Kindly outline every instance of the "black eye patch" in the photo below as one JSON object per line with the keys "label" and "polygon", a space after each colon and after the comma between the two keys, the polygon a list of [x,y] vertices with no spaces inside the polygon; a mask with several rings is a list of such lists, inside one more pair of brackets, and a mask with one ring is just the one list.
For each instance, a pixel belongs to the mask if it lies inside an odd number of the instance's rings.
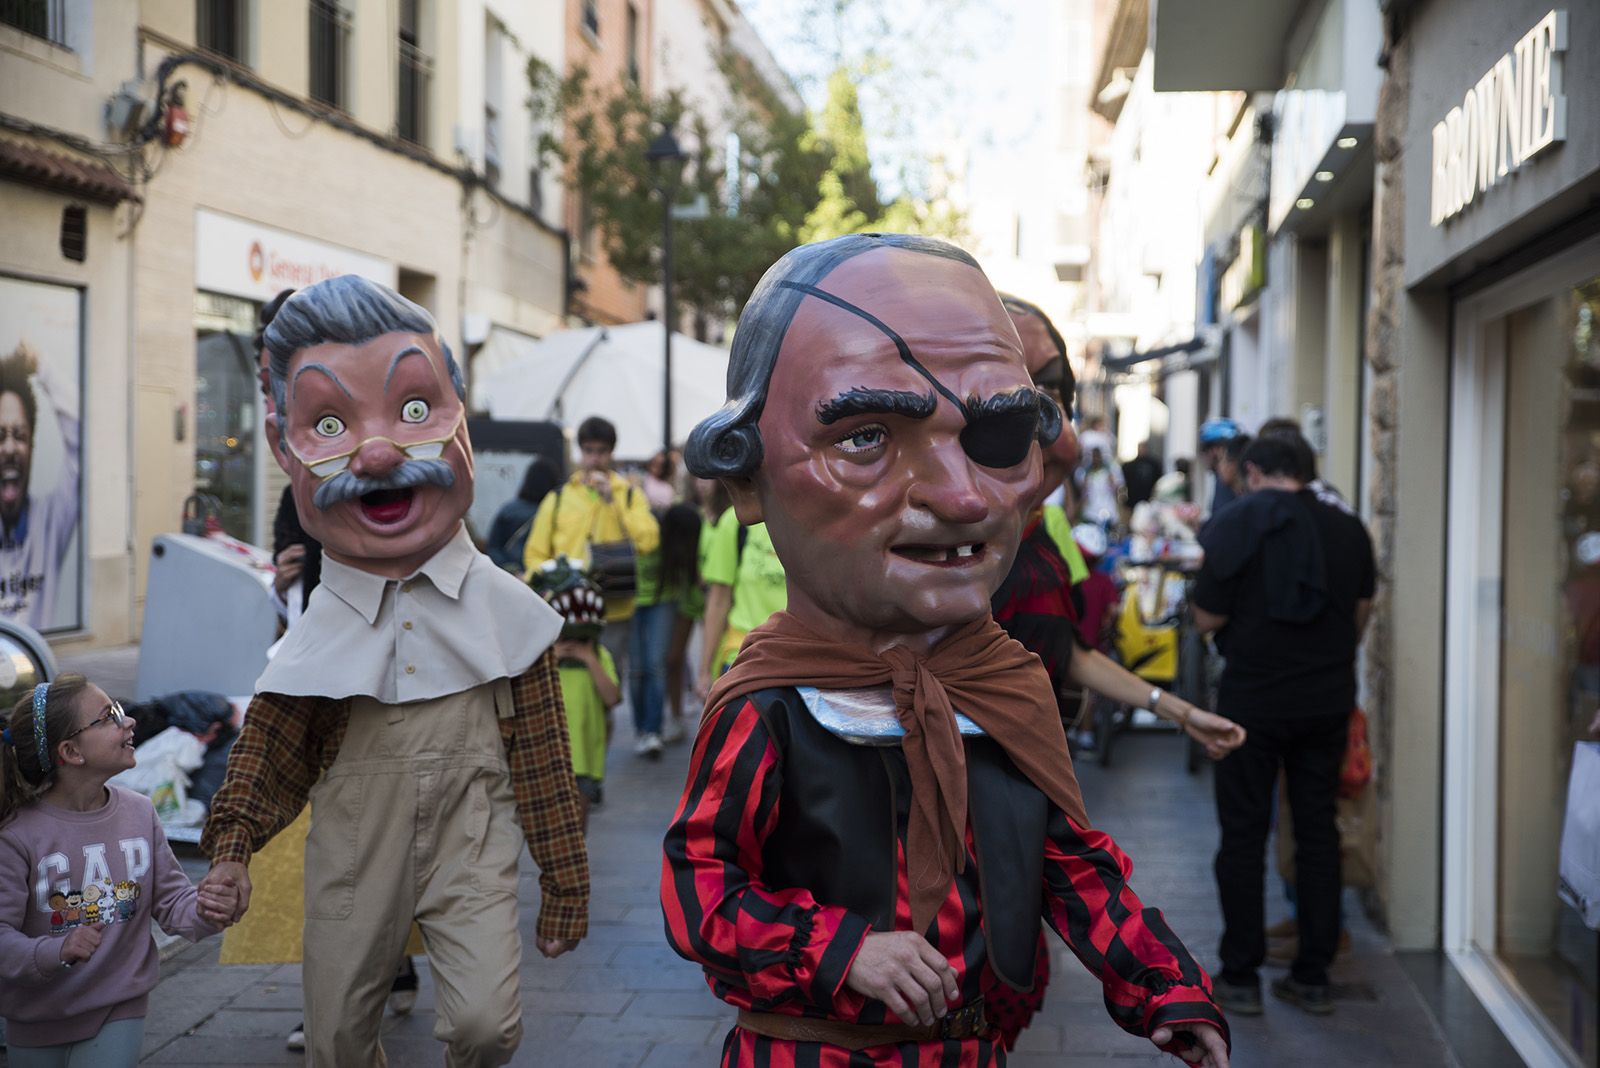
{"label": "black eye patch", "polygon": [[959,437],[963,450],[974,463],[992,469],[1004,469],[1014,467],[1026,460],[1038,437],[1041,416],[1036,405],[1024,409],[972,415]]}

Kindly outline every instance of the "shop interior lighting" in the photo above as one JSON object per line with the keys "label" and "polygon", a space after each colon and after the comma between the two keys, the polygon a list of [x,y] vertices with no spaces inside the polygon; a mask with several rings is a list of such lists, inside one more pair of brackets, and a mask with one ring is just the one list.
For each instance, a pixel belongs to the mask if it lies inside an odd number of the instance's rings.
{"label": "shop interior lighting", "polygon": [[1358,138],[1351,136],[1346,136],[1338,139],[1336,142],[1337,147],[1341,149],[1350,149],[1355,147],[1358,143]]}
{"label": "shop interior lighting", "polygon": [[1301,210],[1308,210],[1313,207],[1315,203],[1314,199],[1308,197],[1304,197],[1296,200],[1296,207]]}
{"label": "shop interior lighting", "polygon": [[1327,170],[1320,170],[1314,173],[1315,181],[1326,183],[1332,181],[1335,177],[1334,172]]}

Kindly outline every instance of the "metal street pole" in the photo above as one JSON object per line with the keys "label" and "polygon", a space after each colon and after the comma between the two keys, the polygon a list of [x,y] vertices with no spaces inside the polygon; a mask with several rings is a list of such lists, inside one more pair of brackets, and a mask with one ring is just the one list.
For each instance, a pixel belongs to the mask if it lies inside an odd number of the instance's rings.
{"label": "metal street pole", "polygon": [[663,265],[664,347],[664,396],[663,449],[670,454],[674,441],[672,421],[673,404],[672,343],[675,324],[673,290],[673,236],[672,199],[669,181],[662,185],[663,215]]}
{"label": "metal street pole", "polygon": [[675,138],[670,124],[663,123],[659,132],[646,149],[645,157],[655,169],[658,180],[657,188],[662,198],[663,222],[662,253],[663,323],[664,329],[663,446],[669,453],[673,446],[672,417],[672,336],[675,324],[673,293],[672,245],[673,197],[677,176],[673,167],[687,158]]}

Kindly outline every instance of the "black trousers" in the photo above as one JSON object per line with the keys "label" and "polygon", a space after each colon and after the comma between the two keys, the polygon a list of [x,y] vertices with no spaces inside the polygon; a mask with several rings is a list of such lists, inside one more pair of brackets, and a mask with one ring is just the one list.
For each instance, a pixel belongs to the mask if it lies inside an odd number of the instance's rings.
{"label": "black trousers", "polygon": [[1214,766],[1214,782],[1221,841],[1214,866],[1225,927],[1220,947],[1223,981],[1254,986],[1266,951],[1264,923],[1264,873],[1266,845],[1272,821],[1274,787],[1281,766],[1285,773],[1295,841],[1295,882],[1300,949],[1291,969],[1295,979],[1303,983],[1326,984],[1341,927],[1340,903],[1341,891],[1340,844],[1335,818],[1339,773],[1346,746],[1349,712],[1290,717],[1239,717],[1248,732],[1246,743]]}

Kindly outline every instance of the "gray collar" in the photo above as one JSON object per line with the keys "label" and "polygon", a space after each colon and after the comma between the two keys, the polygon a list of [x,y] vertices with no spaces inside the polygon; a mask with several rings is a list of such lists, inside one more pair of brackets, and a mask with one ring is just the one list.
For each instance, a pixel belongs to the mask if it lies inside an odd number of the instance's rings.
{"label": "gray collar", "polygon": [[[897,746],[906,733],[895,713],[892,688],[887,685],[860,689],[822,691],[814,687],[796,687],[797,691],[810,714],[822,727],[841,739],[856,744],[884,746]],[[968,736],[981,736],[986,732],[966,716],[957,711],[956,720],[960,734]]]}

